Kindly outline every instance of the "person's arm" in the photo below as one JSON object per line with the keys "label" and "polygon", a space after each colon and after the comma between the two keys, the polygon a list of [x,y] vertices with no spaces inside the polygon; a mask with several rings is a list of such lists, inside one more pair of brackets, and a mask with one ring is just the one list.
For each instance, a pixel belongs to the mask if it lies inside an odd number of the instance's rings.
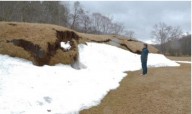
{"label": "person's arm", "polygon": [[148,49],[145,49],[144,52],[144,60],[147,61],[148,53]]}

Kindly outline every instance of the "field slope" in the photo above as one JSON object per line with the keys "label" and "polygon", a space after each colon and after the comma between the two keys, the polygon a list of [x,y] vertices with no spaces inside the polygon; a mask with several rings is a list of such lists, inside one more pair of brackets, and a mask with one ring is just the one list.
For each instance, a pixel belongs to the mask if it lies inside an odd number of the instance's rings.
{"label": "field slope", "polygon": [[[90,109],[81,111],[80,114],[190,114],[191,112],[191,91],[190,93],[191,87],[191,64],[181,64],[181,67],[170,67],[154,68],[150,68],[147,77],[143,77],[139,75],[141,71],[128,72],[129,74],[121,83],[119,88],[110,92],[106,96],[102,101],[100,105],[93,107]],[[176,59],[174,56],[174,60],[184,60],[181,58]],[[186,60],[190,60],[189,56]]]}

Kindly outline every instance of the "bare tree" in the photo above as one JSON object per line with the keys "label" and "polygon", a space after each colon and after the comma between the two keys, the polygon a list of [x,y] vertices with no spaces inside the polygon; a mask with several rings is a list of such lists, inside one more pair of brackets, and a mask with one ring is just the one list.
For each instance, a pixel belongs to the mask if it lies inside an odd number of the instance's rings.
{"label": "bare tree", "polygon": [[61,2],[58,6],[58,8],[59,16],[58,14],[59,18],[58,23],[59,25],[68,26],[69,14],[69,10],[67,6],[67,3],[65,2],[64,1],[62,5]]}
{"label": "bare tree", "polygon": [[170,37],[169,36],[168,40],[172,40],[177,39],[181,37],[182,37],[183,32],[182,31],[180,27],[178,26],[176,27],[172,27],[172,32],[171,30]]}
{"label": "bare tree", "polygon": [[125,32],[125,36],[127,36],[129,38],[133,39],[135,36],[135,32],[130,30],[126,31]]}
{"label": "bare tree", "polygon": [[124,28],[123,24],[117,23],[113,23],[112,26],[111,30],[112,28],[112,34],[121,34],[119,33],[123,32]]}
{"label": "bare tree", "polygon": [[103,15],[99,13],[93,13],[91,18],[92,22],[92,26],[94,33],[99,34],[119,34],[123,32],[124,28],[123,24],[115,22],[113,22],[113,18],[111,16],[111,18],[108,16]]}
{"label": "bare tree", "polygon": [[113,23],[112,21],[112,17],[106,16],[99,13],[93,13],[92,16],[92,25],[94,29],[95,27],[95,32],[96,30],[97,34],[113,34],[116,29],[117,31],[117,26],[120,26],[116,23]]}
{"label": "bare tree", "polygon": [[71,27],[71,29],[77,29],[77,28],[79,25],[80,20],[80,16],[84,13],[84,11],[80,5],[80,2],[77,1],[74,3],[73,12],[71,15],[72,22]]}
{"label": "bare tree", "polygon": [[102,15],[101,18],[101,29],[104,35],[105,34],[110,34],[110,29],[112,24],[112,20],[108,17]]}
{"label": "bare tree", "polygon": [[88,11],[84,12],[83,12],[80,19],[82,27],[82,32],[87,33],[88,33],[88,32],[91,27],[91,20],[88,14]]}
{"label": "bare tree", "polygon": [[152,33],[151,33],[153,38],[155,39],[156,43],[159,43],[160,44],[160,48],[162,53],[165,54],[166,50],[166,46],[164,45],[162,45],[169,41],[177,38],[181,37],[182,33],[181,29],[179,28],[181,27],[175,27],[169,26],[164,23],[158,23],[160,24],[156,24],[154,25]]}
{"label": "bare tree", "polygon": [[99,34],[101,30],[101,19],[102,15],[99,13],[93,13],[92,16],[92,21],[93,19],[92,25],[95,30],[94,31],[98,33],[96,34]]}

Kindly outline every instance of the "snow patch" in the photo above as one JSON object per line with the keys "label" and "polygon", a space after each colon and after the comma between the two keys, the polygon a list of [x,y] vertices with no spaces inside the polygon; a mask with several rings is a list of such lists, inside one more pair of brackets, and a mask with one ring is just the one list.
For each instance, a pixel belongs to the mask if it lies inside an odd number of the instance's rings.
{"label": "snow patch", "polygon": [[66,41],[68,42],[60,42],[61,47],[66,50],[70,50],[71,48],[70,41]]}
{"label": "snow patch", "polygon": [[191,61],[176,61],[174,62],[181,63],[186,63],[191,64]]}
{"label": "snow patch", "polygon": [[[41,67],[35,66],[29,61],[17,58],[13,58],[6,55],[0,55],[0,114],[59,114],[78,114],[80,110],[86,109],[99,104],[104,97],[110,90],[115,89],[119,86],[119,82],[127,75],[123,71],[132,71],[141,69],[140,55],[112,46],[104,44],[92,43],[87,43],[87,45],[79,45],[80,66],[84,68],[80,70],[73,69],[70,65],[59,64],[55,66],[51,66],[45,65]],[[169,66],[180,66],[177,63],[168,59],[164,56],[159,54],[149,54],[148,66],[152,67]]]}

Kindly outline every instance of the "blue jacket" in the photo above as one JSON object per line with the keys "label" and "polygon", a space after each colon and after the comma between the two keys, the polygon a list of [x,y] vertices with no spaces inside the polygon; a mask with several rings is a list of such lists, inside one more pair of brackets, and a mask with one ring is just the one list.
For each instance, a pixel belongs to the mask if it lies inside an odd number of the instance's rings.
{"label": "blue jacket", "polygon": [[149,52],[147,48],[143,48],[142,50],[141,57],[141,62],[147,62],[148,54]]}

